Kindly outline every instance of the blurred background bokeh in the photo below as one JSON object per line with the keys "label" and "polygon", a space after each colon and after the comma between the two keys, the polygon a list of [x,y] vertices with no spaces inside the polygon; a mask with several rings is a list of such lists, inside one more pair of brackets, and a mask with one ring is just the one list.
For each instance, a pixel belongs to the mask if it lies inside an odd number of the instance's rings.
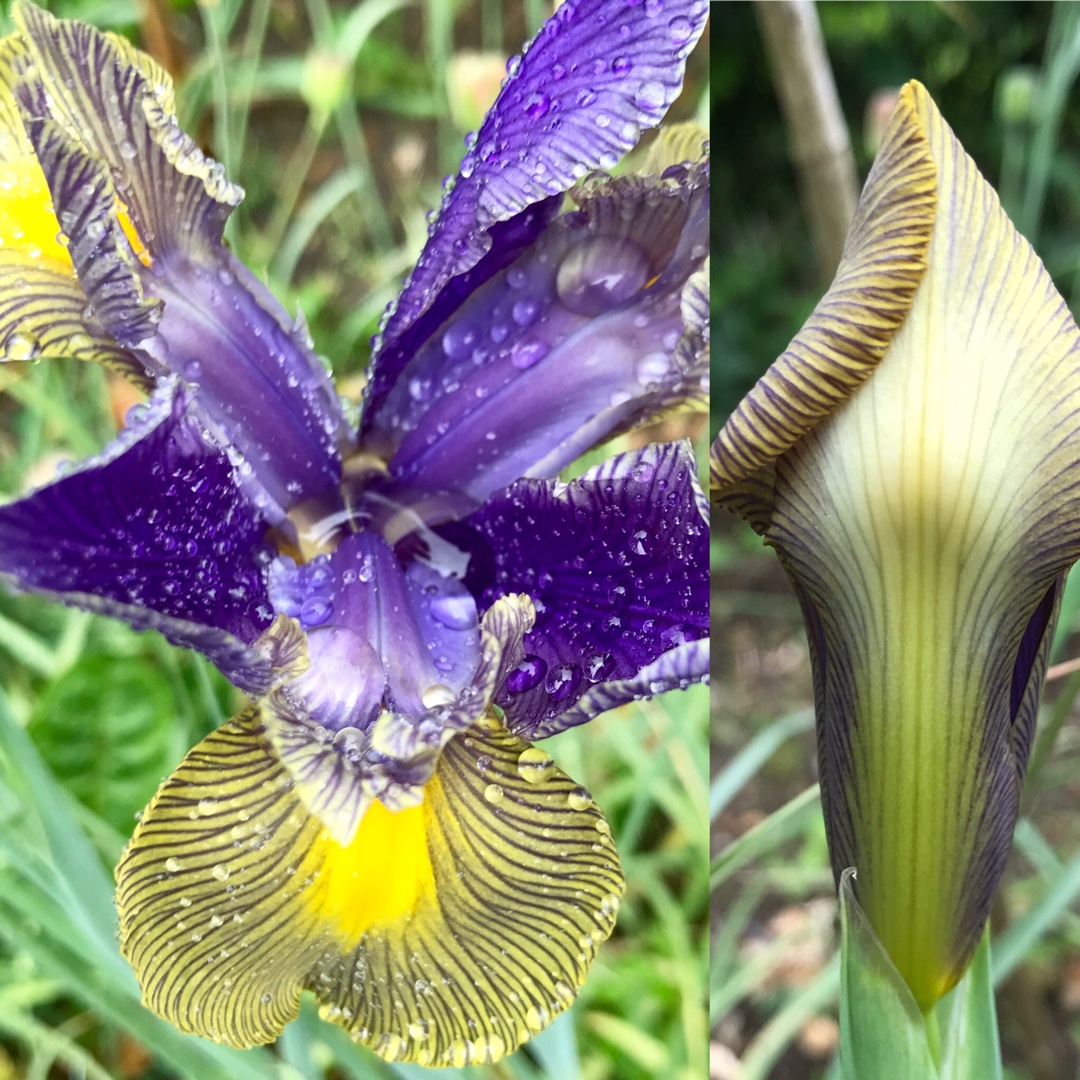
{"label": "blurred background bokeh", "polygon": [[[331,362],[343,392],[358,400],[377,321],[422,247],[444,175],[456,172],[465,133],[478,126],[505,73],[507,60],[553,10],[547,0],[56,0],[47,8],[125,34],[157,57],[176,76],[181,123],[248,193],[226,232],[235,250],[310,327],[317,351]],[[113,622],[0,590],[0,1079],[223,1080],[382,1080],[433,1075],[417,1067],[384,1064],[317,1017],[311,1001],[272,1049],[230,1053],[176,1032],[140,1008],[132,975],[117,953],[110,873],[142,807],[190,746],[237,710],[241,696],[203,658]],[[441,1075],[479,1080],[699,1080],[707,1071],[706,975],[708,938],[707,691],[699,687],[621,709],[547,743],[560,766],[589,788],[611,823],[629,882],[615,935],[602,951],[577,1005],[528,1047],[497,1066],[443,1070]],[[53,477],[58,464],[96,452],[113,436],[134,399],[129,387],[89,365],[47,360],[0,368],[0,500]],[[708,122],[707,35],[690,60],[686,90],[670,117]],[[704,452],[704,423],[665,429],[667,438],[690,433]],[[10,29],[5,2],[0,30]]]}
{"label": "blurred background bokeh", "polygon": [[[718,510],[714,515],[712,750],[712,1080],[805,1080],[832,1075],[837,1034],[833,887],[817,796],[809,659],[797,604],[777,560],[748,528]],[[820,25],[861,185],[894,90],[912,77],[923,82],[1023,233],[1033,243],[1075,315],[1080,313],[1080,7],[1070,3],[858,2],[817,4]],[[713,431],[791,339],[826,288],[785,129],[756,3],[714,4],[711,65],[715,195],[713,199]],[[1080,574],[1074,574],[1063,611],[1013,858],[993,915],[998,1010],[1008,1076],[1020,1080],[1066,1080],[1077,1075],[1080,1017],[1080,679],[1068,661],[1080,654]]]}

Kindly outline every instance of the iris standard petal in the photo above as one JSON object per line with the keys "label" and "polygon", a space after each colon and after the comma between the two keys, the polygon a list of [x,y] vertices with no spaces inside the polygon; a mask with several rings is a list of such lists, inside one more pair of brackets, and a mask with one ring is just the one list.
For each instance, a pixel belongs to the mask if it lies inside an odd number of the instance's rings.
{"label": "iris standard petal", "polygon": [[200,649],[238,685],[254,689],[264,684],[263,666],[249,647],[273,620],[262,573],[271,555],[264,542],[265,527],[254,507],[237,491],[226,456],[209,442],[199,424],[190,416],[187,398],[174,381],[164,385],[146,406],[137,406],[138,418],[102,453],[51,484],[0,509],[0,574],[15,587],[46,593],[63,602],[122,618],[140,628],[157,628],[175,643]]}
{"label": "iris standard petal", "polygon": [[750,520],[759,530],[767,524],[772,478],[767,466],[844,401],[872,374],[907,315],[926,269],[928,248],[938,199],[936,172],[926,136],[916,119],[914,95],[904,91],[869,175],[846,240],[842,259],[831,287],[791,344],[743,400],[720,431],[710,454],[712,498]]}
{"label": "iris standard petal", "polygon": [[511,58],[501,93],[477,133],[469,137],[459,176],[444,199],[424,250],[386,322],[376,352],[366,399],[374,410],[395,382],[408,355],[390,347],[433,303],[450,280],[474,267],[492,246],[492,227],[566,191],[594,168],[610,168],[638,141],[642,132],[658,124],[681,89],[685,60],[704,28],[709,6],[702,0],[668,0],[667,4],[641,6],[621,0],[575,0],[560,5],[519,57]]}
{"label": "iris standard petal", "polygon": [[569,483],[523,480],[497,495],[463,523],[482,536],[492,551],[493,578],[481,594],[481,608],[508,593],[529,593],[537,610],[536,625],[525,637],[522,662],[508,674],[498,699],[511,730],[529,739],[546,737],[626,702],[704,679],[708,672],[707,504],[696,477],[696,463],[688,443],[653,444],[615,457]]}
{"label": "iris standard petal", "polygon": [[533,769],[529,747],[489,718],[448,743],[421,805],[394,814],[373,803],[349,846],[337,844],[304,805],[270,746],[256,705],[195,746],[148,807],[117,869],[121,948],[138,975],[146,1005],[181,1029],[238,1046],[270,1042],[297,1013],[301,989],[310,989],[323,1004],[323,1016],[345,1026],[353,1037],[389,1059],[447,1066],[496,1061],[542,1028],[573,1000],[600,943],[611,931],[624,883],[607,825],[588,795],[553,766]]}
{"label": "iris standard petal", "polygon": [[[957,981],[977,944],[1007,857],[1062,573],[1080,554],[1080,521],[1074,508],[1080,468],[1080,332],[1036,255],[1014,227],[922,87],[913,82],[903,90],[889,138],[924,143],[935,171],[936,206],[924,273],[903,322],[893,331],[873,376],[776,461],[774,500],[768,536],[799,589],[813,639],[823,787],[834,871],[856,866],[858,899],[924,1010]],[[869,215],[864,228],[889,229]]]}
{"label": "iris standard petal", "polygon": [[524,475],[550,476],[610,435],[679,407],[704,407],[707,396],[708,321],[707,302],[708,166],[706,162],[670,171],[667,179],[631,176],[597,181],[577,196],[582,208],[557,220],[518,260],[482,285],[407,365],[370,426],[370,437],[389,456],[391,472],[403,483],[466,492],[478,501]]}
{"label": "iris standard petal", "polygon": [[243,195],[180,129],[171,111],[172,89],[161,70],[133,58],[135,51],[83,24],[57,20],[39,9],[19,5],[15,13],[24,33],[26,60],[17,70],[16,92],[34,150],[47,179],[58,225],[69,239],[68,251],[94,320],[127,349],[134,350],[149,377],[175,373],[197,388],[196,408],[217,439],[246,461],[242,479],[269,517],[280,519],[291,503],[335,485],[341,475],[338,442],[349,433],[329,377],[311,351],[304,332],[228,252],[220,238],[226,218]]}

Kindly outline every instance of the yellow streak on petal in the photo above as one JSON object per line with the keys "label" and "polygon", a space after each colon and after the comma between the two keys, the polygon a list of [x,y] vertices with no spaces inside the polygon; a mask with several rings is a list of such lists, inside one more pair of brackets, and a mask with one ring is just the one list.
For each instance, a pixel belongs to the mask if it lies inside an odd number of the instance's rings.
{"label": "yellow streak on petal", "polygon": [[[344,941],[354,945],[369,928],[391,922],[416,909],[421,902],[435,895],[434,874],[427,844],[427,804],[392,812],[376,800],[367,810],[352,841],[344,848],[324,829],[307,858],[313,867],[321,865],[316,883],[303,899],[315,919],[331,923]],[[439,780],[434,777],[427,785],[428,798],[438,797]]]}
{"label": "yellow streak on petal", "polygon": [[152,266],[153,262],[152,256],[136,230],[135,226],[130,217],[127,206],[121,200],[117,199],[117,215],[119,223],[135,255],[144,266],[148,268]]}
{"label": "yellow streak on petal", "polygon": [[37,161],[31,157],[14,161],[0,162],[0,246],[24,253],[29,260],[51,264],[53,268],[74,276],[74,269],[66,247],[57,240],[60,228],[52,206],[51,195],[44,175]]}

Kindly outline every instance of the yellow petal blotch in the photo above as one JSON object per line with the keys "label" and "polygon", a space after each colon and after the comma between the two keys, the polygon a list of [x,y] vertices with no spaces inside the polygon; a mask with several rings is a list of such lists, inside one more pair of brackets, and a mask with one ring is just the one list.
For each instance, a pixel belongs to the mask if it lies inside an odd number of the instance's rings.
{"label": "yellow petal blotch", "polygon": [[[426,832],[427,804],[392,812],[376,800],[366,811],[353,840],[343,847],[324,830],[312,848],[309,858],[313,868],[318,867],[315,887],[303,895],[305,903],[314,917],[335,927],[344,943],[355,946],[363,933],[372,927],[393,921],[408,912],[415,911],[422,900],[434,897],[435,885]],[[436,778],[429,782],[429,798],[440,781]]]}

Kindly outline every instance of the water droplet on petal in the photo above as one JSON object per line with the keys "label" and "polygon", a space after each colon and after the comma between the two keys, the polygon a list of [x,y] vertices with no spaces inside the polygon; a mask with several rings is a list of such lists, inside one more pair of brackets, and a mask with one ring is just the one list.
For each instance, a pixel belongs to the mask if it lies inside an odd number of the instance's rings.
{"label": "water droplet on petal", "polygon": [[433,684],[423,691],[421,695],[421,702],[425,709],[433,709],[453,704],[458,696],[450,687],[443,684]]}
{"label": "water droplet on petal", "polygon": [[537,120],[542,118],[548,113],[551,104],[551,100],[548,94],[542,92],[531,95],[527,100],[525,104],[525,110],[526,114],[530,119]]}
{"label": "water droplet on petal", "polygon": [[499,803],[502,799],[505,792],[500,785],[494,784],[488,784],[484,791],[484,797],[487,802],[493,804]]}
{"label": "water droplet on petal", "polygon": [[635,374],[638,381],[643,387],[649,387],[661,383],[667,375],[670,369],[670,357],[664,352],[653,352],[642,357],[635,363]]}
{"label": "water droplet on petal", "polygon": [[636,295],[648,280],[649,268],[645,253],[635,242],[620,237],[598,236],[576,245],[563,259],[556,276],[556,290],[562,304],[576,314],[591,316],[599,315]]}
{"label": "water droplet on petal", "polygon": [[663,108],[667,97],[667,91],[664,85],[657,81],[643,81],[634,93],[634,103],[641,109],[651,111],[657,111]]}
{"label": "water droplet on petal", "polygon": [[518,761],[518,774],[529,783],[534,784],[543,783],[556,773],[556,768],[555,764],[547,752],[538,747],[529,747],[520,754]]}
{"label": "water droplet on petal", "polygon": [[687,18],[680,16],[671,20],[669,24],[669,29],[671,41],[676,45],[680,45],[686,42],[692,36],[692,26]]}
{"label": "water droplet on petal", "polygon": [[527,326],[535,320],[539,307],[537,301],[531,297],[527,297],[515,302],[511,310],[513,320],[520,326]]}
{"label": "water droplet on petal", "polygon": [[616,665],[614,657],[609,653],[600,653],[592,656],[585,662],[585,673],[590,682],[596,683],[607,679],[614,672]]}
{"label": "water droplet on petal", "polygon": [[535,338],[527,338],[519,341],[513,346],[510,357],[512,365],[516,368],[523,371],[532,367],[549,353],[549,345],[545,341]]}
{"label": "water droplet on petal", "polygon": [[550,670],[545,686],[554,701],[559,702],[567,699],[573,694],[580,684],[582,677],[582,670],[575,664],[567,663],[558,665]]}
{"label": "water droplet on petal", "polygon": [[444,626],[450,629],[459,630],[469,629],[476,625],[477,619],[476,606],[471,596],[465,595],[440,595],[431,600],[430,607],[431,615]]}
{"label": "water droplet on petal", "polygon": [[451,360],[458,360],[463,359],[470,355],[477,336],[474,328],[459,321],[451,323],[442,336],[442,345],[445,353]]}
{"label": "water droplet on petal", "polygon": [[540,683],[547,671],[547,664],[543,659],[537,656],[527,654],[519,665],[508,674],[505,681],[505,688],[512,693],[522,693],[535,687]]}

